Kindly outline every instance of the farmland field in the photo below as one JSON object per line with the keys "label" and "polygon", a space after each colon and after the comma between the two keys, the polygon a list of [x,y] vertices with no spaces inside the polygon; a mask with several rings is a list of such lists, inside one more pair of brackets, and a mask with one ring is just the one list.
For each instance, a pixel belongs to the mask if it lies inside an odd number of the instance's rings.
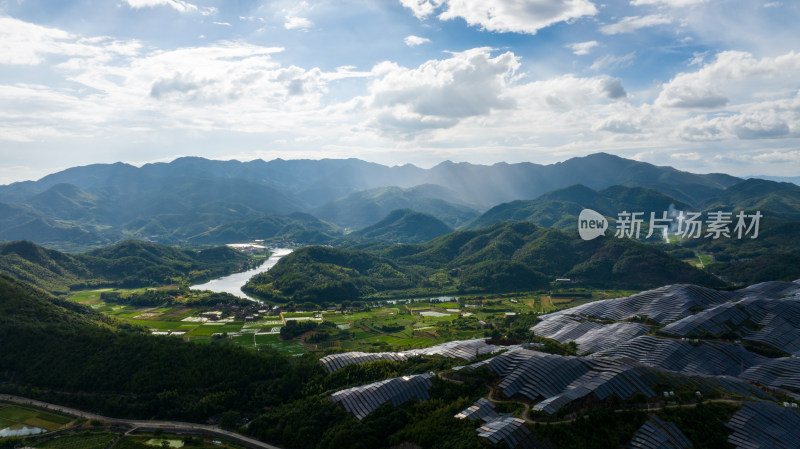
{"label": "farmland field", "polygon": [[[254,350],[268,346],[286,354],[298,355],[310,351],[347,350],[376,351],[401,350],[426,347],[456,339],[478,338],[489,334],[479,322],[495,322],[513,314],[546,313],[600,299],[625,296],[631,292],[604,290],[571,292],[570,288],[564,288],[555,296],[543,292],[450,298],[445,303],[435,299],[396,300],[375,302],[366,307],[345,310],[309,311],[284,311],[280,316],[263,314],[258,317],[247,319],[234,309],[189,306],[178,304],[148,307],[137,307],[103,301],[100,296],[103,291],[125,293],[133,290],[115,289],[92,290],[76,292],[69,300],[87,305],[100,312],[139,326],[165,338],[175,337],[186,338],[199,343],[210,343],[214,338],[227,337],[232,343]],[[338,333],[327,338],[308,341],[309,335],[302,335],[290,341],[282,341],[276,332],[287,322],[313,320],[316,324],[327,322],[335,326]],[[457,320],[472,317],[468,323]]]}
{"label": "farmland field", "polygon": [[0,403],[0,429],[4,428],[19,429],[23,427],[36,427],[50,431],[59,430],[74,420],[71,418],[31,408],[15,406],[4,406]]}

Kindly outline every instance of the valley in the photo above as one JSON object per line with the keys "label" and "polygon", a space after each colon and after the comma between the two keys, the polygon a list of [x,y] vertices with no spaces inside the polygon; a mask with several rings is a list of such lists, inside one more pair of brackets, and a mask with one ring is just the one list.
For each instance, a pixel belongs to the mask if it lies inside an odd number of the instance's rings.
{"label": "valley", "polygon": [[[651,442],[661,434],[702,447],[730,448],[731,441],[762,441],[772,430],[741,424],[742,416],[775,417],[775,431],[790,435],[800,388],[795,381],[800,344],[798,207],[800,187],[772,181],[693,174],[600,154],[548,166],[443,164],[428,170],[379,166],[350,160],[223,164],[194,157],[135,168],[122,165],[77,167],[33,183],[0,187],[0,201],[10,214],[0,220],[0,237],[25,231],[26,239],[0,242],[0,393],[59,405],[100,416],[95,424],[70,421],[64,430],[55,424],[68,418],[41,415],[43,434],[0,436],[0,447],[76,447],[82,444],[138,448],[161,443],[206,447],[210,441],[165,432],[125,436],[115,423],[178,421],[233,435],[232,449],[247,438],[280,448],[475,447],[594,448]],[[677,209],[707,214],[717,211],[759,211],[763,217],[756,238],[669,238],[620,238],[613,235],[621,211],[656,212]],[[609,223],[606,236],[586,241],[577,233],[577,214],[588,207]],[[328,173],[349,172],[353,178],[334,177],[310,189],[291,168]],[[586,177],[569,186],[560,177],[566,167]],[[0,423],[17,432],[25,420],[4,418]],[[166,185],[175,195],[153,196]],[[490,185],[506,176],[506,189]],[[528,184],[522,179],[533,172],[540,177]],[[461,177],[483,175],[467,185]],[[113,196],[123,185],[126,199]]]}

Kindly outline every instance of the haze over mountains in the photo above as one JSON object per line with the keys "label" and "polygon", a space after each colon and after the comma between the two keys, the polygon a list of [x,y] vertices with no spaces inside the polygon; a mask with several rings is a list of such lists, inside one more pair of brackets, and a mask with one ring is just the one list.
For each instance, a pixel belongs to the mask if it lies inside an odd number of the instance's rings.
{"label": "haze over mountains", "polygon": [[[377,223],[395,209],[409,209],[431,215],[453,229],[485,226],[498,221],[536,216],[535,223],[564,228],[578,206],[594,207],[610,215],[618,207],[680,205],[697,207],[733,200],[756,206],[768,194],[777,193],[791,198],[771,201],[777,208],[784,201],[796,202],[800,188],[790,184],[753,180],[760,188],[731,197],[722,193],[744,180],[723,174],[698,175],[600,153],[549,165],[499,163],[491,166],[445,162],[427,170],[411,165],[389,167],[356,159],[332,160],[217,161],[191,157],[136,167],[121,163],[70,168],[41,179],[0,186],[0,238],[8,240],[27,239],[50,247],[72,250],[101,246],[132,237],[166,243],[223,243],[238,239],[271,238],[319,244]],[[536,203],[514,203],[493,208],[503,203],[532,200]]]}

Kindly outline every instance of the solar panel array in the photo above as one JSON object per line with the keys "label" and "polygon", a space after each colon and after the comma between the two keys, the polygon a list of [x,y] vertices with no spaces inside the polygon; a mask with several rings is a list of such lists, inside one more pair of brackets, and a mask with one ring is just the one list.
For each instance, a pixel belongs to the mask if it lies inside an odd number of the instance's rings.
{"label": "solar panel array", "polygon": [[793,282],[775,281],[769,281],[752,285],[732,292],[732,295],[737,298],[753,297],[758,298],[780,298],[784,296],[794,295],[800,292],[800,283],[797,281]]}
{"label": "solar panel array", "polygon": [[[769,398],[770,396],[745,380],[729,375],[713,375],[697,372],[710,365],[716,371],[721,366],[726,367],[737,374],[741,371],[738,360],[724,359],[724,352],[713,346],[720,346],[726,349],[738,349],[758,360],[767,360],[733,345],[708,345],[707,349],[694,353],[695,357],[672,357],[677,351],[660,350],[651,346],[640,346],[636,348],[644,354],[649,350],[655,352],[655,362],[661,354],[683,368],[685,372],[656,365],[651,367],[636,361],[634,357],[611,357],[607,356],[569,357],[548,354],[517,348],[494,357],[486,367],[502,378],[497,387],[508,398],[518,394],[538,403],[531,406],[532,410],[553,414],[572,402],[590,395],[602,401],[613,395],[624,400],[639,392],[649,399],[657,394],[652,386],[663,381],[677,388],[686,386],[704,393],[718,392],[756,398]],[[696,350],[691,344],[648,337],[674,346],[677,342]],[[724,364],[720,359],[727,360]]]}
{"label": "solar panel array", "polygon": [[338,391],[332,394],[331,398],[334,402],[341,403],[347,412],[351,413],[360,420],[385,403],[391,401],[392,405],[398,406],[412,399],[426,400],[430,398],[429,391],[432,385],[431,378],[435,376],[432,372],[426,374],[414,375],[388,379],[370,384]]}
{"label": "solar panel array", "polygon": [[644,425],[637,430],[628,446],[629,449],[688,449],[694,447],[688,439],[672,422],[665,422],[654,414]]}
{"label": "solar panel array", "polygon": [[503,377],[498,386],[506,397],[511,397],[516,394],[520,394],[532,400],[544,399],[558,395],[571,383],[585,374],[590,370],[590,365],[577,357],[566,357],[521,349],[516,349],[496,356],[487,366],[489,370]]}
{"label": "solar panel array", "polygon": [[739,376],[763,385],[774,387],[788,387],[800,390],[800,358],[780,358],[770,360],[762,364],[750,368]]}
{"label": "solar panel array", "polygon": [[748,351],[741,346],[727,343],[713,343],[701,342],[698,346],[685,341],[673,340],[649,336],[639,336],[628,342],[594,354],[588,357],[594,358],[611,356],[628,358],[644,364],[689,374],[737,375],[746,369],[763,362],[767,359]]}
{"label": "solar panel array", "polygon": [[643,366],[634,366],[621,360],[607,359],[596,360],[583,358],[559,356],[521,349],[515,349],[495,357],[487,367],[503,378],[497,387],[507,398],[519,394],[532,400],[540,402],[533,406],[534,410],[553,414],[562,407],[580,398],[593,394],[602,400],[612,395],[626,399],[639,391],[649,398],[656,394],[649,386],[659,381],[651,372]]}
{"label": "solar panel array", "polygon": [[740,329],[744,339],[762,342],[791,354],[800,355],[800,298],[793,297],[784,299],[769,299],[749,298],[742,300],[739,304],[743,306],[750,315],[753,322],[762,328],[756,331],[751,331],[745,328]]}
{"label": "solar panel array", "polygon": [[531,408],[536,411],[542,411],[552,415],[560,409],[574,401],[592,394],[602,401],[613,395],[624,400],[639,392],[650,398],[656,395],[649,385],[656,383],[659,379],[648,370],[643,367],[635,367],[617,363],[612,363],[609,359],[608,363],[595,365],[593,369],[567,386],[562,393],[545,399]]}
{"label": "solar panel array", "polygon": [[731,294],[694,285],[677,284],[667,286],[626,297],[603,300],[589,303],[563,311],[548,315],[565,314],[594,318],[619,321],[639,316],[647,317],[660,324],[665,324],[690,315],[697,308],[704,310],[714,305],[730,301],[733,298]]}
{"label": "solar panel array", "polygon": [[458,419],[467,419],[489,421],[493,421],[501,417],[497,412],[493,403],[485,398],[479,398],[473,405],[453,416]]}
{"label": "solar panel array", "polygon": [[404,360],[408,357],[403,353],[391,352],[368,353],[362,352],[346,352],[348,353],[333,354],[320,358],[320,360],[328,371],[332,372],[352,364],[358,364],[380,360],[393,360],[395,361]]}
{"label": "solar panel array", "polygon": [[427,348],[410,350],[399,352],[386,352],[374,353],[352,352],[333,354],[320,358],[320,360],[328,371],[332,372],[351,364],[358,364],[380,360],[404,360],[409,357],[420,355],[437,355],[450,358],[460,358],[466,360],[472,360],[479,355],[496,352],[507,347],[487,344],[485,338],[480,339],[453,341],[444,343]]}
{"label": "solar panel array", "polygon": [[504,441],[510,449],[518,448],[527,449],[548,449],[552,447],[548,444],[539,442],[531,432],[525,427],[522,419],[510,417],[505,417],[486,423],[478,428],[478,435],[487,439],[494,444]]}
{"label": "solar panel array", "polygon": [[535,334],[541,336],[553,339],[563,343],[570,341],[575,341],[580,353],[590,353],[613,347],[621,343],[650,332],[650,328],[642,324],[623,322],[604,324],[591,321],[568,315],[557,315],[546,318],[532,328]]}
{"label": "solar panel array", "polygon": [[747,402],[731,419],[726,425],[734,432],[728,437],[728,442],[741,449],[763,448],[776,449],[796,449],[800,440],[800,413],[793,409],[783,407],[774,403],[762,402]]}
{"label": "solar panel array", "polygon": [[712,308],[684,318],[669,324],[660,330],[671,335],[686,336],[701,336],[705,334],[716,336],[726,332],[733,331],[739,328],[743,323],[749,319],[749,314],[745,312],[744,308],[738,304],[733,302],[728,302],[716,306]]}

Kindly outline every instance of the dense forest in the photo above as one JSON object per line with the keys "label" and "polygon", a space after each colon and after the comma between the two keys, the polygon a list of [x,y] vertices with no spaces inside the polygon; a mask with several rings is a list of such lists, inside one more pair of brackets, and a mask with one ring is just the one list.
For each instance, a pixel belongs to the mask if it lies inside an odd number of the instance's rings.
{"label": "dense forest", "polygon": [[45,248],[27,241],[0,243],[0,270],[22,280],[27,281],[53,293],[62,294],[75,289],[112,286],[129,288],[200,282],[242,270],[255,263],[251,258],[240,252],[227,247],[215,247],[199,250],[183,249],[139,241],[131,240],[80,254],[72,255]]}
{"label": "dense forest", "polygon": [[370,297],[381,294],[412,295],[427,292],[495,292],[545,289],[557,278],[569,278],[580,286],[643,289],[671,283],[691,283],[710,286],[722,286],[722,281],[673,257],[656,247],[628,239],[611,238],[583,241],[575,235],[550,228],[541,228],[528,222],[498,223],[483,229],[453,232],[422,244],[392,245],[374,242],[354,245],[349,248],[313,247],[299,249],[283,259],[272,269],[251,279],[244,289],[249,293],[272,301],[318,302]]}
{"label": "dense forest", "polygon": [[[386,404],[360,421],[327,398],[333,391],[402,375],[447,370],[458,360],[415,356],[404,361],[381,361],[349,366],[328,374],[314,354],[300,357],[284,356],[267,347],[258,352],[243,350],[220,338],[209,344],[187,343],[177,339],[155,337],[79,305],[61,300],[42,290],[0,274],[0,392],[25,396],[118,417],[175,419],[216,423],[289,448],[382,448],[409,442],[427,448],[465,448],[496,447],[476,435],[474,421],[453,419],[454,415],[486,394],[495,377],[483,368],[455,383],[434,377],[430,401],[412,401],[396,408]],[[609,443],[624,444],[647,416],[641,410],[618,413],[601,410],[580,416],[576,422],[551,426],[535,425],[533,433],[560,448],[607,448]],[[736,407],[712,405],[704,408],[664,410],[665,417],[680,424],[683,431],[708,448],[725,448],[725,423]],[[532,322],[523,318],[509,318],[509,332],[524,331]],[[552,347],[561,354],[563,344]]]}

